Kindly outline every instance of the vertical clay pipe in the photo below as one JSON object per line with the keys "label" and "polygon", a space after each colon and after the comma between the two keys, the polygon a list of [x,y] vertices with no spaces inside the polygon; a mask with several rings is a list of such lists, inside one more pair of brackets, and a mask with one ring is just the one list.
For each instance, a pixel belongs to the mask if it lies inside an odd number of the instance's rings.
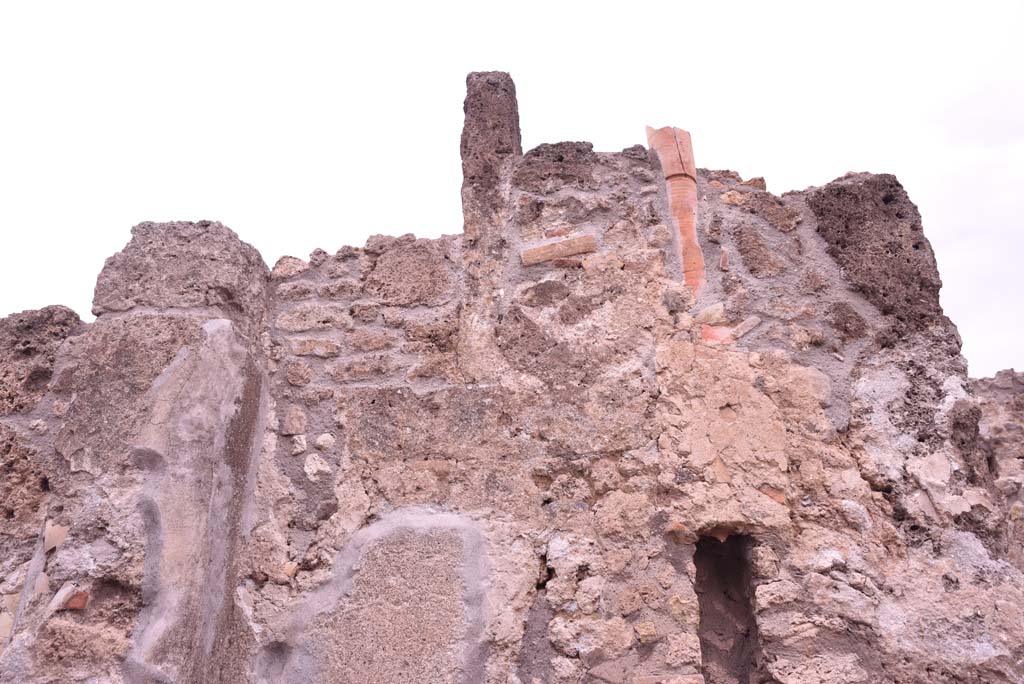
{"label": "vertical clay pipe", "polygon": [[664,172],[672,215],[677,227],[679,255],[685,282],[696,297],[706,282],[704,257],[696,235],[696,215],[697,201],[696,172],[690,134],[682,129],[667,127],[656,129],[647,126],[648,145],[658,154]]}

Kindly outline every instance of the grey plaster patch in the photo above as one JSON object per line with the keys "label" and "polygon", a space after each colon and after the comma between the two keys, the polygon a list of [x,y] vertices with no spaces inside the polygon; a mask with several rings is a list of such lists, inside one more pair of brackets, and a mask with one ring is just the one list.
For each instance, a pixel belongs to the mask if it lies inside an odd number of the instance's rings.
{"label": "grey plaster patch", "polygon": [[313,681],[353,682],[446,682],[468,684],[484,681],[486,668],[485,599],[489,566],[485,541],[474,521],[461,515],[422,508],[407,508],[393,512],[356,533],[349,544],[335,557],[333,578],[298,607],[288,622],[285,639],[268,644],[260,655],[258,681],[290,684]]}
{"label": "grey plaster patch", "polygon": [[[124,663],[124,673],[130,682],[176,681],[193,663],[187,655],[195,650],[210,653],[225,592],[225,578],[229,565],[232,509],[241,507],[234,493],[243,489],[231,469],[235,466],[229,448],[230,428],[246,405],[244,393],[247,354],[231,320],[214,318],[203,323],[204,340],[189,353],[183,347],[153,383],[148,397],[153,411],[131,450],[146,464],[156,464],[155,476],[146,480],[138,498],[139,512],[147,538],[142,591],[145,606],[136,625],[133,646]],[[241,429],[251,434],[251,417]]]}

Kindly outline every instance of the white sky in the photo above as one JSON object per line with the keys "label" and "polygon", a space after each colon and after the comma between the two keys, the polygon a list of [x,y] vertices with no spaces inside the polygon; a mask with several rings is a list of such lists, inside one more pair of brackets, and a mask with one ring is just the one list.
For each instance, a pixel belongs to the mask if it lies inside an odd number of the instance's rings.
{"label": "white sky", "polygon": [[920,209],[944,279],[943,306],[960,328],[972,375],[988,375],[1004,367],[1024,368],[1020,271],[1024,237],[1024,2],[609,3],[606,11],[596,2],[413,3],[221,2],[3,2],[0,14],[0,315],[62,302],[88,319],[92,290],[103,260],[126,244],[131,226],[143,220],[219,219],[274,263],[279,256],[361,244],[370,233],[436,235],[461,231],[459,141],[465,73],[474,70],[510,70],[518,88],[524,147],[563,140],[590,140],[601,151],[644,143],[644,125],[675,125],[691,130],[698,165],[765,176],[773,193],[823,184],[852,169],[896,173]]}

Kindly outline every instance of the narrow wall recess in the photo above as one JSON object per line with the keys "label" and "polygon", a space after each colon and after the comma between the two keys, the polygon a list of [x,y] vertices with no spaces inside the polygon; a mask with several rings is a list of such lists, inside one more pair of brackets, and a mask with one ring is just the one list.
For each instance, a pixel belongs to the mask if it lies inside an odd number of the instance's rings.
{"label": "narrow wall recess", "polygon": [[707,684],[757,684],[763,680],[759,675],[757,629],[753,611],[750,559],[751,537],[733,534],[723,542],[711,537],[703,537],[698,541],[694,558],[696,569],[696,592],[698,596],[700,619],[698,631],[704,667],[704,676]]}

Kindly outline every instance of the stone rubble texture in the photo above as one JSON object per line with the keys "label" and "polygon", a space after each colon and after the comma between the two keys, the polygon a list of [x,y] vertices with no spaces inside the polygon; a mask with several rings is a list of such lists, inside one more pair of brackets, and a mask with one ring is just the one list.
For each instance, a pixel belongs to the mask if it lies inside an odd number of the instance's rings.
{"label": "stone rubble texture", "polygon": [[649,144],[606,154],[574,141],[521,150],[515,88],[507,73],[470,74],[462,139],[464,234],[432,240],[375,235],[362,247],[283,258],[269,270],[258,253],[218,222],[140,224],[125,249],[108,260],[97,283],[92,324],[62,306],[15,314],[0,322],[0,684],[190,683],[721,684],[1024,682],[1024,375],[1008,371],[986,380],[968,380],[957,331],[939,308],[939,275],[916,208],[893,176],[852,173],[822,187],[773,197],[762,179],[695,168],[686,131],[649,128]]}

